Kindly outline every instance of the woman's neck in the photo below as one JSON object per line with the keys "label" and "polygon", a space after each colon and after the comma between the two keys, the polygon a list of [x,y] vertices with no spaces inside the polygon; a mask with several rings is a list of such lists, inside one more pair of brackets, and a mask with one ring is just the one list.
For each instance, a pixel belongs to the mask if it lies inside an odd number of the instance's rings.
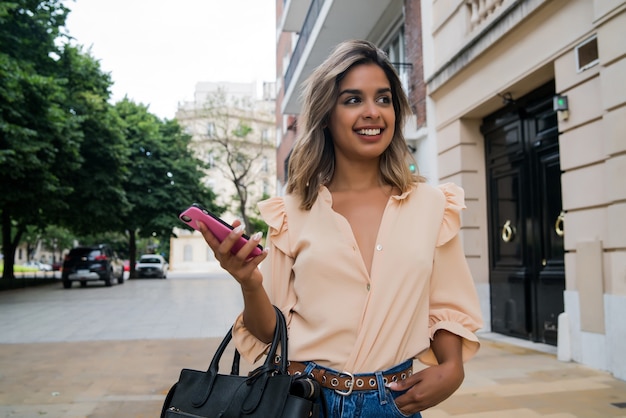
{"label": "woman's neck", "polygon": [[331,192],[360,191],[369,190],[383,186],[378,169],[374,170],[338,170],[336,169],[332,177],[326,186]]}

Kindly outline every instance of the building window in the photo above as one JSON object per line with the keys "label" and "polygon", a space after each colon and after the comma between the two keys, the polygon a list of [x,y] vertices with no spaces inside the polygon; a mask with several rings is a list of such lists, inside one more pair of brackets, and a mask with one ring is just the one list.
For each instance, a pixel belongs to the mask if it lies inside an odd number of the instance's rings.
{"label": "building window", "polygon": [[216,136],[216,130],[215,125],[213,122],[209,122],[207,126],[207,136],[210,138],[215,138]]}
{"label": "building window", "polygon": [[269,172],[269,166],[268,159],[265,155],[263,158],[262,165],[262,171],[266,173]]}
{"label": "building window", "polygon": [[597,36],[595,35],[590,38],[584,41],[575,48],[575,53],[577,68],[577,72],[581,72],[594,66],[599,63]]}
{"label": "building window", "polygon": [[387,54],[389,59],[396,69],[404,90],[408,95],[409,91],[409,76],[412,65],[406,61],[404,28],[402,26],[396,34],[392,36],[388,46],[384,49]]}
{"label": "building window", "polygon": [[187,244],[184,246],[183,255],[183,260],[186,261],[193,261],[193,250],[191,245]]}

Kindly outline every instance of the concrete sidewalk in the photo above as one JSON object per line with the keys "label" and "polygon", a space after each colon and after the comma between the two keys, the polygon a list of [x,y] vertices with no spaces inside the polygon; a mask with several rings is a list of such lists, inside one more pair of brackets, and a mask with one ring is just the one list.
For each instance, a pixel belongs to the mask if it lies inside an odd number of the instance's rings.
{"label": "concrete sidewalk", "polygon": [[[93,418],[158,418],[165,394],[178,377],[181,368],[206,369],[220,338],[202,339],[142,340],[0,344],[0,417]],[[561,418],[578,417],[591,418],[626,417],[626,382],[577,364],[559,362],[554,354],[514,345],[483,336],[481,352],[466,365],[466,380],[456,394],[437,407],[423,413],[424,418],[493,418],[538,417]],[[232,352],[227,352],[223,359],[232,360]],[[227,372],[229,368],[225,361],[222,371]]]}

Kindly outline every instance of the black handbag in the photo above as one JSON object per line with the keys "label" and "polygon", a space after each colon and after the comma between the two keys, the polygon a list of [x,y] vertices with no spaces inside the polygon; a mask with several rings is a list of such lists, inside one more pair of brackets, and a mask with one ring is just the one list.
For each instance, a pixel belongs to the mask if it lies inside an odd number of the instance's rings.
{"label": "black handbag", "polygon": [[[239,353],[235,350],[231,375],[218,374],[220,359],[232,337],[232,328],[226,335],[216,352],[207,371],[182,369],[178,382],[174,384],[166,396],[160,418],[200,417],[205,418],[233,418],[237,417],[264,418],[320,418],[320,405],[315,401],[322,395],[319,383],[308,376],[302,375],[292,376],[287,373],[288,360],[287,345],[287,329],[285,319],[281,311],[275,307],[276,315],[276,327],[271,345],[263,365],[254,370],[247,376],[239,376]],[[281,355],[276,357],[279,344],[281,348]]]}

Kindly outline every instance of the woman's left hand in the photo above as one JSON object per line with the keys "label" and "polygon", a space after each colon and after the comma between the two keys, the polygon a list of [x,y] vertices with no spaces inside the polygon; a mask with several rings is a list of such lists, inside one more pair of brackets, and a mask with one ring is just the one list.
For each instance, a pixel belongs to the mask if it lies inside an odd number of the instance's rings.
{"label": "woman's left hand", "polygon": [[462,338],[445,330],[437,330],[431,344],[431,348],[439,364],[424,369],[402,381],[393,382],[388,385],[389,389],[397,391],[408,391],[396,399],[396,404],[403,413],[410,415],[430,408],[445,400],[455,392],[464,380],[464,369],[462,357]]}
{"label": "woman's left hand", "polygon": [[423,411],[436,405],[443,401],[453,394],[461,384],[464,378],[464,372],[463,365],[451,362],[432,366],[422,370],[408,378],[402,381],[393,382],[388,385],[389,389],[397,391],[408,391],[396,399],[396,404],[400,411],[408,415]]}

